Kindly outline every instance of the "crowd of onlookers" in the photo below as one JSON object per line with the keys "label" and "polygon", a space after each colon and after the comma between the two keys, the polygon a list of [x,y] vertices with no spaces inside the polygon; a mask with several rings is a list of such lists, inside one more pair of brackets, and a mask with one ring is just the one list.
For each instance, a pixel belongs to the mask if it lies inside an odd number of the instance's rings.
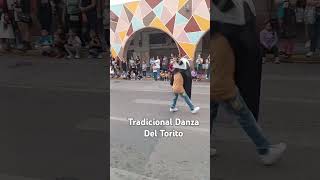
{"label": "crowd of onlookers", "polygon": [[[30,0],[0,0],[0,42],[1,50],[9,52],[13,49],[21,50],[23,52],[33,49],[40,49],[42,55],[47,56],[61,58],[63,57],[80,59],[80,52],[81,48],[86,48],[90,58],[102,58],[102,52],[108,50],[109,38],[108,32],[109,30],[108,9],[106,0],[46,0],[36,1],[38,4],[32,4]],[[32,38],[34,35],[38,37],[36,40]],[[40,29],[36,33],[34,29]]]}
{"label": "crowd of onlookers", "polygon": [[[174,71],[173,65],[176,60],[181,58],[172,54],[170,57],[164,56],[162,57],[158,56],[150,58],[149,61],[141,60],[139,56],[135,58],[131,57],[126,60],[121,60],[117,58],[111,58],[110,65],[110,74],[111,78],[118,78],[130,80],[140,80],[148,78],[151,78],[156,81],[160,80],[161,81],[169,81],[173,71]],[[210,57],[209,55],[206,59],[203,59],[200,54],[194,62],[194,66],[191,73],[192,77],[195,81],[199,81],[203,79],[209,79]]]}
{"label": "crowd of onlookers", "polygon": [[276,0],[277,10],[277,18],[269,19],[265,22],[265,27],[260,33],[260,41],[262,48],[263,62],[266,62],[268,53],[273,54],[275,58],[274,63],[280,63],[279,57],[281,54],[285,58],[289,58],[293,55],[295,46],[295,41],[297,37],[299,27],[303,27],[305,34],[305,47],[308,52],[305,57],[309,57],[313,56],[316,50],[320,48],[320,0],[296,0],[295,2],[288,0]]}

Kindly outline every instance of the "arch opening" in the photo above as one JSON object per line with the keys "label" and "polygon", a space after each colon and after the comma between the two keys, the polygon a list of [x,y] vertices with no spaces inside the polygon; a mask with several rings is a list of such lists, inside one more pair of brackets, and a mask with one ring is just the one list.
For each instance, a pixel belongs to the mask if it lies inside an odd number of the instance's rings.
{"label": "arch opening", "polygon": [[148,62],[152,57],[156,58],[158,56],[163,58],[164,56],[169,57],[173,54],[177,56],[180,55],[179,45],[172,36],[162,30],[152,27],[146,27],[135,32],[128,38],[125,44],[123,51],[121,55],[124,60],[127,60],[132,57],[136,59],[138,55],[141,60]]}

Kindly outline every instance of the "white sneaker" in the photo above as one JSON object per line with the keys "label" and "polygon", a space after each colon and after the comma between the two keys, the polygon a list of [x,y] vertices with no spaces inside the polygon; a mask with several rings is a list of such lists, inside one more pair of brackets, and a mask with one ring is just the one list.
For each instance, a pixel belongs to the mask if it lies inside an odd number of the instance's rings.
{"label": "white sneaker", "polygon": [[81,56],[77,55],[76,54],[75,59],[80,59],[80,57]]}
{"label": "white sneaker", "polygon": [[72,59],[73,57],[70,55],[67,56],[68,59]]}
{"label": "white sneaker", "polygon": [[310,40],[305,43],[305,48],[309,48],[311,45],[311,41]]}
{"label": "white sneaker", "polygon": [[215,156],[217,152],[215,148],[210,148],[210,156]]}
{"label": "white sneaker", "polygon": [[199,113],[198,112],[200,109],[200,107],[196,107],[190,112],[193,114]]}
{"label": "white sneaker", "polygon": [[280,64],[280,58],[278,57],[276,57],[274,63],[279,64]]}
{"label": "white sneaker", "polygon": [[280,143],[276,145],[271,145],[269,149],[269,152],[265,155],[260,155],[261,161],[264,165],[272,165],[276,163],[282,156],[287,147],[288,146],[284,143]]}
{"label": "white sneaker", "polygon": [[311,51],[307,53],[306,56],[309,57],[313,56],[313,51],[312,53]]}
{"label": "white sneaker", "polygon": [[175,112],[179,110],[176,108],[170,108],[170,112]]}
{"label": "white sneaker", "polygon": [[267,61],[267,58],[265,57],[262,58],[262,62],[264,65]]}

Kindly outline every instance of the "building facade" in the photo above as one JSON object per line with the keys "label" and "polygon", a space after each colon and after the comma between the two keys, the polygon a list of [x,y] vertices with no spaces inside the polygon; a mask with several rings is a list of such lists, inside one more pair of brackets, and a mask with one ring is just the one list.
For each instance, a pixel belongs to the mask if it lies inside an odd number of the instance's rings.
{"label": "building facade", "polygon": [[[172,38],[178,50],[180,56],[186,56],[190,59],[194,58],[197,50],[197,46],[200,44],[202,38],[210,30],[210,0],[111,0],[110,13],[110,33],[111,53],[113,57],[117,57],[121,59],[125,59],[131,43],[131,39],[138,33],[146,29],[153,29],[165,33]],[[149,36],[140,37],[144,39],[141,43],[145,43],[146,47],[150,41],[150,34]],[[146,58],[148,57],[148,50],[145,50]]]}

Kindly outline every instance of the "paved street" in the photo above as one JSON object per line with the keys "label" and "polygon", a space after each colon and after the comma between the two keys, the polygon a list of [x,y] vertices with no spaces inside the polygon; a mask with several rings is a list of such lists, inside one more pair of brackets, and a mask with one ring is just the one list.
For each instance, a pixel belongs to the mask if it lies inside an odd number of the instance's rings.
{"label": "paved street", "polygon": [[0,117],[1,121],[0,130],[0,180],[53,180],[57,177],[74,177],[80,180],[94,180],[107,179],[106,170],[107,162],[106,129],[106,115],[108,107],[106,84],[105,63],[94,60],[83,59],[78,61],[47,59],[40,57],[26,57],[8,55],[0,57]]}
{"label": "paved street", "polygon": [[269,180],[273,179],[280,180],[319,180],[319,164],[320,158],[319,154],[320,146],[320,142],[318,138],[320,134],[319,112],[320,98],[320,64],[279,64],[281,65],[268,64],[264,65],[261,110],[261,117],[260,122],[267,136],[271,138],[272,142],[277,143],[284,140],[288,145],[288,150],[280,163],[273,167],[264,167],[260,165],[254,150],[254,147],[244,134],[239,128],[238,124],[222,112],[221,117],[216,128],[217,133],[213,142],[218,150],[219,156],[212,161],[211,167],[212,179],[217,180]]}
{"label": "paved street", "polygon": [[[169,105],[172,98],[172,91],[169,82],[111,80],[110,84],[111,90],[111,108],[110,112],[111,116],[110,128],[111,152],[111,179],[116,180],[128,179],[132,180],[149,179],[170,180],[168,179],[181,180],[202,180],[209,179],[210,175],[209,163],[210,165],[209,154],[209,83],[193,83],[192,100],[194,104],[200,106],[202,110],[197,114],[192,114],[181,99],[178,104],[179,111],[175,113],[169,112]],[[128,119],[130,117],[141,120],[145,117],[149,118],[162,119],[178,118],[186,120],[199,120],[200,126],[195,127],[179,126],[174,127],[170,126],[140,126],[129,126]],[[157,130],[163,129],[169,131],[173,129],[184,132],[184,137],[148,137],[144,137],[144,129]]]}
{"label": "paved street", "polygon": [[[108,103],[105,66],[103,62],[85,59],[75,61],[6,55],[0,57],[0,117],[1,121],[0,132],[0,180],[53,180],[57,177],[76,177],[82,180],[106,179],[107,155],[107,146],[102,142],[106,142]],[[208,179],[208,136],[209,120],[208,84],[202,82],[194,85],[193,94],[193,102],[202,108],[198,115],[191,115],[181,101],[178,105],[180,111],[173,115],[168,112],[168,104],[171,98],[170,88],[168,82],[138,81],[125,81],[111,80],[111,87],[111,172],[114,180],[123,179],[135,180],[150,179],[175,179],[178,174],[185,179]],[[222,117],[216,127],[217,132],[213,142],[217,147],[219,156],[211,161],[211,179],[220,180],[268,180],[272,179],[309,180],[319,180],[318,168],[320,144],[318,139],[320,128],[318,111],[320,103],[320,64],[265,64],[264,69],[260,122],[265,132],[273,142],[285,141],[288,145],[288,150],[280,163],[274,167],[264,167],[258,163],[253,146],[231,118],[222,112]],[[143,117],[166,118],[170,117],[193,118],[200,120],[200,127],[178,128],[185,133],[184,140],[180,141],[175,138],[143,138],[143,127],[129,127],[126,119],[131,116],[138,119]],[[150,127],[158,130],[164,127]],[[164,129],[172,130],[168,126]]]}

